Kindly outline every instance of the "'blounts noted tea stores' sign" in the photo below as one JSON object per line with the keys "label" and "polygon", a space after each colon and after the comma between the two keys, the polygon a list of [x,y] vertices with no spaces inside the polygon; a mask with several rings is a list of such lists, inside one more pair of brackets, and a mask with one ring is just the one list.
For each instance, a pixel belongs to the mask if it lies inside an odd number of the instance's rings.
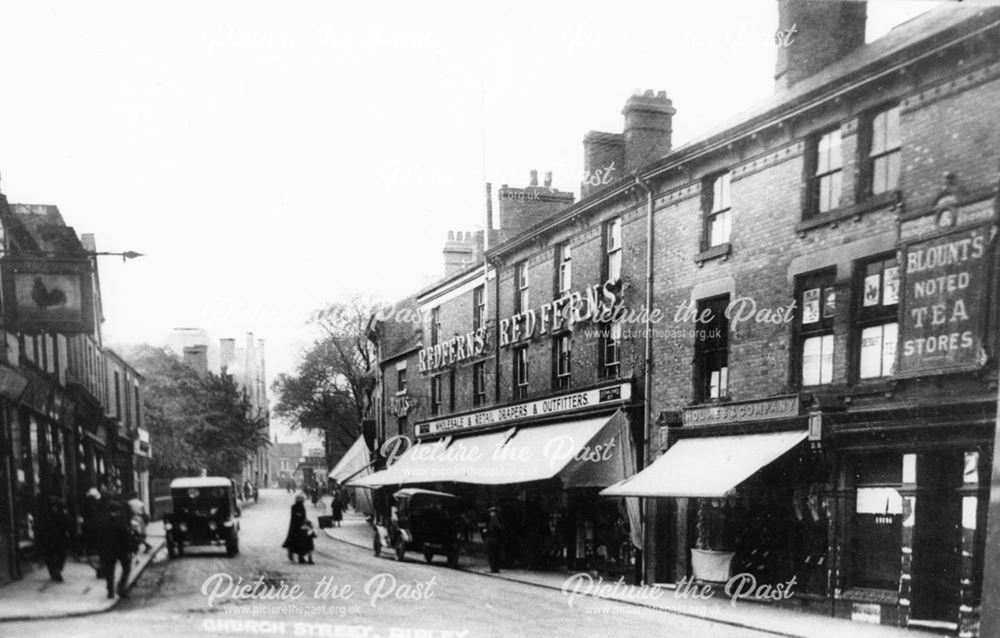
{"label": "'blounts noted tea stores' sign", "polygon": [[900,334],[899,375],[923,375],[978,367],[980,362],[986,294],[990,231],[988,227],[978,227],[911,244],[906,247],[904,258],[904,306]]}

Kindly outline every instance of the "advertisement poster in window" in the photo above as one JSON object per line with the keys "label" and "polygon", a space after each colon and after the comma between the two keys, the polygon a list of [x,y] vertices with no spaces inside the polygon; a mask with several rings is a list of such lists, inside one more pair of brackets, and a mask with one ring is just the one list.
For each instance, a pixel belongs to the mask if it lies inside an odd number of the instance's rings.
{"label": "advertisement poster in window", "polygon": [[940,374],[981,367],[984,363],[983,334],[986,310],[987,271],[990,237],[989,226],[980,226],[908,244],[903,251],[903,305],[900,327],[898,375],[905,376]]}

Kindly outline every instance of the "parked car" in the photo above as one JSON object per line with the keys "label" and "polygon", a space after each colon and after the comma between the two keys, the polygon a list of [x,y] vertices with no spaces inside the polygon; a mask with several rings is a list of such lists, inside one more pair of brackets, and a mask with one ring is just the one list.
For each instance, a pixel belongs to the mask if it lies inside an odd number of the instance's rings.
{"label": "parked car", "polygon": [[174,479],[170,484],[173,512],[163,516],[168,555],[171,559],[183,554],[185,546],[224,545],[228,556],[233,556],[239,552],[239,523],[240,511],[236,499],[236,485],[231,479],[223,477],[193,477]]}
{"label": "parked car", "polygon": [[396,559],[402,561],[407,550],[422,552],[426,561],[431,563],[435,554],[445,555],[449,567],[456,567],[461,549],[461,524],[462,501],[459,497],[447,493],[407,487],[393,494],[395,515],[389,517],[388,525],[377,526],[373,542],[374,553],[377,557],[385,545],[391,546],[395,552]]}

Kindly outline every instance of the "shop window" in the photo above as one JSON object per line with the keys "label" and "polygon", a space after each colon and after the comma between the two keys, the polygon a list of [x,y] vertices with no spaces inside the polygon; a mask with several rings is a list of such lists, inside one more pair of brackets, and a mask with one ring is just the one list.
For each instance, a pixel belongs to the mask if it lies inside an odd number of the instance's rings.
{"label": "shop window", "polygon": [[731,172],[726,172],[708,178],[703,186],[705,223],[703,249],[707,249],[725,244],[730,241],[731,225],[731,205],[730,194]]}
{"label": "shop window", "polygon": [[529,289],[528,266],[527,261],[523,261],[515,265],[514,270],[515,296],[515,313],[519,313],[527,311],[529,307]]}
{"label": "shop window", "polygon": [[807,166],[809,166],[810,198],[807,210],[808,215],[821,214],[831,211],[839,207],[841,199],[843,158],[842,153],[841,134],[839,128],[818,135],[812,142]]}
{"label": "shop window", "polygon": [[621,218],[619,217],[605,223],[604,230],[605,262],[605,268],[606,279],[610,281],[616,281],[620,280],[622,271],[622,227]]}
{"label": "shop window", "polygon": [[696,382],[695,393],[698,401],[704,401],[728,397],[728,320],[724,314],[730,300],[728,295],[698,302],[698,317],[704,317],[708,320],[695,326],[695,368]]}
{"label": "shop window", "polygon": [[866,123],[866,129],[868,153],[865,176],[869,195],[876,195],[897,189],[899,185],[901,158],[900,110],[897,105],[874,114]]}
{"label": "shop window", "polygon": [[571,375],[571,336],[567,333],[554,338],[554,381],[553,385],[554,389],[567,389],[570,387]]}
{"label": "shop window", "polygon": [[431,346],[436,346],[439,342],[441,332],[440,307],[434,307],[431,311]]}
{"label": "shop window", "polygon": [[431,395],[431,400],[430,411],[432,415],[436,415],[440,413],[442,396],[442,375],[436,375],[431,378],[431,387],[430,391]]}
{"label": "shop window", "polygon": [[473,397],[473,402],[474,406],[481,406],[486,404],[486,366],[485,362],[479,362],[473,365],[473,384],[474,388]]}
{"label": "shop window", "polygon": [[798,278],[796,289],[796,303],[798,315],[798,381],[801,386],[812,386],[831,383],[833,378],[834,344],[834,322],[836,311],[836,294],[833,284],[835,271],[827,271]]}
{"label": "shop window", "polygon": [[873,379],[890,376],[894,374],[898,328],[899,267],[895,256],[884,256],[861,264],[858,273],[860,280],[858,287],[859,301],[855,329],[857,348],[857,377],[862,380]]}
{"label": "shop window", "polygon": [[611,379],[618,378],[620,374],[620,351],[622,335],[622,328],[620,323],[612,323],[610,324],[605,324],[601,331],[600,348],[601,372],[602,378]]}
{"label": "shop window", "polygon": [[556,251],[557,292],[556,296],[557,298],[569,293],[572,286],[572,264],[571,249],[569,243],[564,243],[557,246]]}
{"label": "shop window", "polygon": [[527,347],[520,347],[513,350],[513,393],[515,399],[522,399],[527,397],[528,393],[528,382],[529,372],[528,351]]}
{"label": "shop window", "polygon": [[485,286],[482,285],[477,287],[473,290],[473,329],[476,330],[485,327],[486,312],[485,297]]}

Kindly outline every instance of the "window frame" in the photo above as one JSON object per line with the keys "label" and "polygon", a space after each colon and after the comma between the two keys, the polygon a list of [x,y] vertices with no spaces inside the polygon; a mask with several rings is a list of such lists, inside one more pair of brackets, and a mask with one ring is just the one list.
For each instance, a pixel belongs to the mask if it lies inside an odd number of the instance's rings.
{"label": "window frame", "polygon": [[[836,268],[828,268],[799,275],[795,283],[795,347],[792,359],[792,385],[799,388],[816,387],[834,383],[836,358],[837,354],[835,328],[836,324],[838,287],[836,281]],[[829,380],[824,380],[820,362],[819,383],[806,383],[805,364],[805,345],[809,339],[831,337],[831,359]],[[812,290],[818,290],[816,321],[804,323],[807,308],[805,295]],[[828,295],[832,295],[833,309],[831,315],[827,312],[831,299]]]}
{"label": "window frame", "polygon": [[512,380],[512,393],[515,399],[523,399],[527,397],[530,377],[530,371],[527,346],[521,346],[513,349],[512,354],[513,367]]}
{"label": "window frame", "polygon": [[622,278],[623,262],[623,232],[622,217],[618,216],[605,222],[603,228],[603,246],[604,257],[603,264],[604,280],[609,281],[617,281]]}
{"label": "window frame", "polygon": [[[726,294],[697,300],[697,316],[702,317],[705,310],[713,310],[710,320],[707,324],[695,323],[694,374],[694,395],[697,402],[723,401],[729,398],[730,379],[729,374],[729,325],[724,311],[730,302],[730,295]],[[712,346],[708,346],[710,333],[718,328],[721,332],[717,342]],[[712,391],[712,372],[718,372],[718,389],[715,395]],[[709,365],[709,358],[720,357],[725,361],[720,365]],[[702,329],[706,334],[702,335]]]}
{"label": "window frame", "polygon": [[555,298],[560,298],[570,293],[572,289],[572,248],[568,241],[557,245],[555,251],[555,271],[556,275],[555,288]]}
{"label": "window frame", "polygon": [[514,265],[514,310],[515,314],[526,312],[529,307],[530,301],[530,284],[528,272],[528,263],[526,259]]}
{"label": "window frame", "polygon": [[609,322],[601,325],[599,344],[600,375],[602,379],[616,379],[620,377],[621,371],[621,363],[622,323]]}
{"label": "window frame", "polygon": [[436,306],[431,309],[431,346],[435,346],[439,344],[441,330],[440,311],[440,306]]}
{"label": "window frame", "polygon": [[[703,209],[703,224],[702,247],[703,251],[730,243],[732,231],[732,213],[731,190],[732,173],[729,169],[724,171],[715,173],[705,178],[702,185],[703,191],[702,205]],[[714,222],[722,216],[726,216],[727,228],[724,241],[713,243],[712,232]],[[717,193],[716,185],[723,181]]]}
{"label": "window frame", "polygon": [[558,390],[564,390],[571,388],[572,360],[572,335],[569,331],[553,336],[553,389]]}
{"label": "window frame", "polygon": [[[884,105],[870,111],[863,119],[862,138],[860,146],[862,171],[862,181],[860,185],[859,200],[870,198],[899,190],[902,168],[901,108],[898,102]],[[893,155],[896,161],[895,183],[890,185],[886,182],[886,187],[876,193],[876,167],[881,160],[886,160],[891,164]],[[891,139],[891,127],[886,126],[886,147],[878,149],[875,148],[878,138],[876,134],[876,124],[879,118],[895,112],[895,140]],[[892,171],[887,168],[887,177]],[[888,145],[895,141],[895,146]]]}
{"label": "window frame", "polygon": [[[840,125],[816,132],[808,145],[809,154],[807,163],[808,201],[806,213],[806,219],[828,214],[842,207],[844,194],[843,183],[844,169],[843,136]],[[824,139],[834,135],[837,139],[837,163],[835,167],[827,166],[825,171],[822,166],[821,157],[822,148]],[[825,179],[836,180],[838,193],[837,204],[821,211],[821,199],[822,185]],[[834,156],[831,152],[828,159],[832,160]]]}
{"label": "window frame", "polygon": [[442,384],[443,374],[436,374],[431,377],[430,390],[430,415],[437,415],[441,413],[441,404]]}
{"label": "window frame", "polygon": [[486,404],[486,361],[481,361],[474,364],[472,368],[473,380],[473,404],[475,408]]}
{"label": "window frame", "polygon": [[[877,382],[891,378],[895,375],[898,358],[899,321],[901,288],[900,284],[901,266],[896,252],[889,252],[864,258],[854,263],[854,274],[855,290],[853,295],[854,307],[851,330],[852,379],[857,383]],[[881,366],[882,374],[874,376],[862,376],[863,350],[863,335],[867,329],[882,326]],[[864,300],[868,294],[866,287],[870,275],[869,267],[874,264],[880,264],[878,302],[866,305]],[[884,371],[886,356],[885,326],[895,325],[895,337],[891,364],[888,372]],[[885,274],[891,268],[895,268],[895,304],[885,304],[885,298],[889,289],[885,284]]]}
{"label": "window frame", "polygon": [[478,330],[485,327],[486,310],[485,291],[485,285],[479,285],[473,289],[473,330]]}
{"label": "window frame", "polygon": [[406,394],[407,390],[407,367],[396,368],[396,395]]}

